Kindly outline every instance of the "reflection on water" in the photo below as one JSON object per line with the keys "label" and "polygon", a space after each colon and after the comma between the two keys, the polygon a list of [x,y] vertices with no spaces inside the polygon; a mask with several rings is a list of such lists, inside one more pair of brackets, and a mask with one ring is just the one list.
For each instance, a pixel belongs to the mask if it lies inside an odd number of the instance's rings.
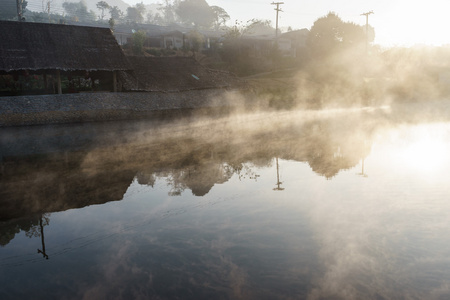
{"label": "reflection on water", "polygon": [[450,297],[450,240],[447,233],[450,219],[446,180],[449,174],[450,123],[398,124],[388,120],[384,112],[344,111],[330,115],[319,113],[289,113],[242,115],[221,119],[182,123],[170,121],[162,123],[142,122],[3,129],[1,134],[0,221],[0,298],[135,299],[395,299],[440,299]]}

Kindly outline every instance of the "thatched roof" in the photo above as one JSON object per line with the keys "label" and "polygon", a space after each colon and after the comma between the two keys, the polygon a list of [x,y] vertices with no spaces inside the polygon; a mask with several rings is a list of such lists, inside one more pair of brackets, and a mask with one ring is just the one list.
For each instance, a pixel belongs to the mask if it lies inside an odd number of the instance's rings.
{"label": "thatched roof", "polygon": [[203,66],[192,57],[149,57],[129,56],[128,58],[133,68],[136,77],[132,78],[126,74],[122,73],[122,77],[129,77],[125,79],[124,88],[128,90],[153,91],[182,91],[198,89],[223,88],[234,87],[242,83],[236,76],[228,72],[210,69]]}
{"label": "thatched roof", "polygon": [[0,21],[0,71],[29,70],[83,70],[92,71],[101,70],[105,71],[120,70],[130,70],[131,68],[123,52],[112,34],[110,29],[104,28],[77,26],[58,24]]}

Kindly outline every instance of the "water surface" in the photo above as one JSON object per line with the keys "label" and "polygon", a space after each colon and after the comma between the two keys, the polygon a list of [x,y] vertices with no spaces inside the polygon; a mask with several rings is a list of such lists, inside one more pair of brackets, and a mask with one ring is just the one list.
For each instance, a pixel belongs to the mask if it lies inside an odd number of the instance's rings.
{"label": "water surface", "polygon": [[445,299],[450,297],[450,205],[448,200],[450,171],[450,124],[443,120],[405,122],[394,119],[389,111],[343,110],[339,111],[240,115],[227,118],[156,122],[132,122],[1,129],[0,226],[0,299]]}

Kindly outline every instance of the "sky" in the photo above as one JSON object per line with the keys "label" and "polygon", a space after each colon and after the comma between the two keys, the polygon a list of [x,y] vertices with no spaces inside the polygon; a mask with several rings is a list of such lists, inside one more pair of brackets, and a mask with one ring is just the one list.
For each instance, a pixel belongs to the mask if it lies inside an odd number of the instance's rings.
{"label": "sky", "polygon": [[[426,1],[408,0],[278,0],[274,1],[266,0],[206,0],[210,6],[219,6],[225,9],[231,18],[227,25],[232,26],[236,20],[244,22],[253,18],[258,19],[271,20],[274,27],[276,19],[276,6],[270,3],[275,2],[285,2],[279,6],[283,10],[279,14],[279,28],[285,28],[300,29],[305,28],[310,29],[315,20],[331,11],[336,13],[345,21],[350,21],[360,25],[365,25],[366,17],[360,14],[371,11],[375,12],[369,18],[369,24],[375,28],[375,43],[384,47],[399,46],[428,45],[450,45],[450,19],[447,15],[450,8],[450,0],[430,0]],[[142,2],[145,4],[162,3],[162,0],[123,0],[132,5]]]}

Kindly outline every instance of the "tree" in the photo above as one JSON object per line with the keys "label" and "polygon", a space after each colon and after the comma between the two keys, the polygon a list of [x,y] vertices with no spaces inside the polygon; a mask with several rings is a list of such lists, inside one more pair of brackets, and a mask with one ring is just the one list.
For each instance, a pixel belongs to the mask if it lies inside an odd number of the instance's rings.
{"label": "tree", "polygon": [[65,2],[63,3],[63,7],[68,16],[75,20],[86,21],[93,21],[97,18],[95,14],[92,10],[88,11],[86,4],[83,0],[79,2]]}
{"label": "tree", "polygon": [[[0,13],[0,19],[7,20],[17,19],[18,14],[17,11],[17,5],[16,0],[0,0],[0,8],[1,6]],[[22,4],[22,11],[25,11],[27,5],[27,1],[23,1]]]}
{"label": "tree", "polygon": [[159,25],[166,25],[166,23],[163,17],[158,13],[157,13],[153,16],[152,21],[153,23]]}
{"label": "tree", "polygon": [[197,31],[195,30],[188,32],[188,38],[190,42],[191,48],[193,52],[194,57],[195,56],[195,52],[198,52],[203,44],[204,40],[204,36]]}
{"label": "tree", "polygon": [[134,7],[128,7],[127,10],[127,17],[126,15],[127,20],[131,21],[132,22],[138,23],[142,23],[143,19],[143,16],[139,14],[138,10]]}
{"label": "tree", "polygon": [[154,20],[154,18],[152,12],[147,12],[145,19],[145,21],[144,22],[148,24],[152,24]]}
{"label": "tree", "polygon": [[50,21],[51,17],[51,12],[53,0],[43,0],[42,3],[42,7],[43,11],[47,13],[49,21]]}
{"label": "tree", "polygon": [[169,25],[176,22],[178,17],[176,10],[180,2],[180,0],[176,0],[172,1],[168,0],[165,0],[165,5],[162,5],[158,10],[162,12],[163,16],[157,15],[155,17],[155,21],[156,19],[159,23],[163,23],[160,25]]}
{"label": "tree", "polygon": [[363,46],[367,38],[362,27],[353,23],[347,22],[343,22],[339,16],[332,12],[330,12],[327,16],[322,17],[315,21],[311,29],[307,43],[311,53],[317,58],[322,58],[340,54],[345,50],[354,49]]}
{"label": "tree", "polygon": [[187,25],[193,25],[196,27],[211,28],[212,25],[216,17],[214,12],[205,0],[184,0],[178,4],[178,7],[176,8],[176,12],[180,17],[183,23]]}
{"label": "tree", "polygon": [[142,3],[137,3],[135,6],[137,10],[142,17],[145,15],[146,9],[145,5],[141,2]]}
{"label": "tree", "polygon": [[273,35],[275,32],[275,28],[273,28],[270,20],[254,19],[247,21],[247,25],[245,27],[245,34],[252,35]]}
{"label": "tree", "polygon": [[96,6],[100,11],[101,9],[101,14],[100,18],[102,21],[105,16],[105,10],[106,10],[110,9],[110,5],[107,2],[103,1],[99,1],[96,5]]}
{"label": "tree", "polygon": [[109,11],[112,19],[116,20],[120,20],[123,16],[123,12],[120,10],[118,6],[112,6],[114,7],[109,7]]}
{"label": "tree", "polygon": [[211,8],[214,14],[215,18],[214,25],[216,29],[216,30],[225,25],[228,20],[230,20],[230,17],[228,13],[222,8],[218,6],[211,6]]}
{"label": "tree", "polygon": [[146,10],[145,6],[143,3],[139,3],[132,7],[128,7],[127,10],[127,19],[131,21],[132,22],[139,23],[143,23],[144,19],[144,15]]}

